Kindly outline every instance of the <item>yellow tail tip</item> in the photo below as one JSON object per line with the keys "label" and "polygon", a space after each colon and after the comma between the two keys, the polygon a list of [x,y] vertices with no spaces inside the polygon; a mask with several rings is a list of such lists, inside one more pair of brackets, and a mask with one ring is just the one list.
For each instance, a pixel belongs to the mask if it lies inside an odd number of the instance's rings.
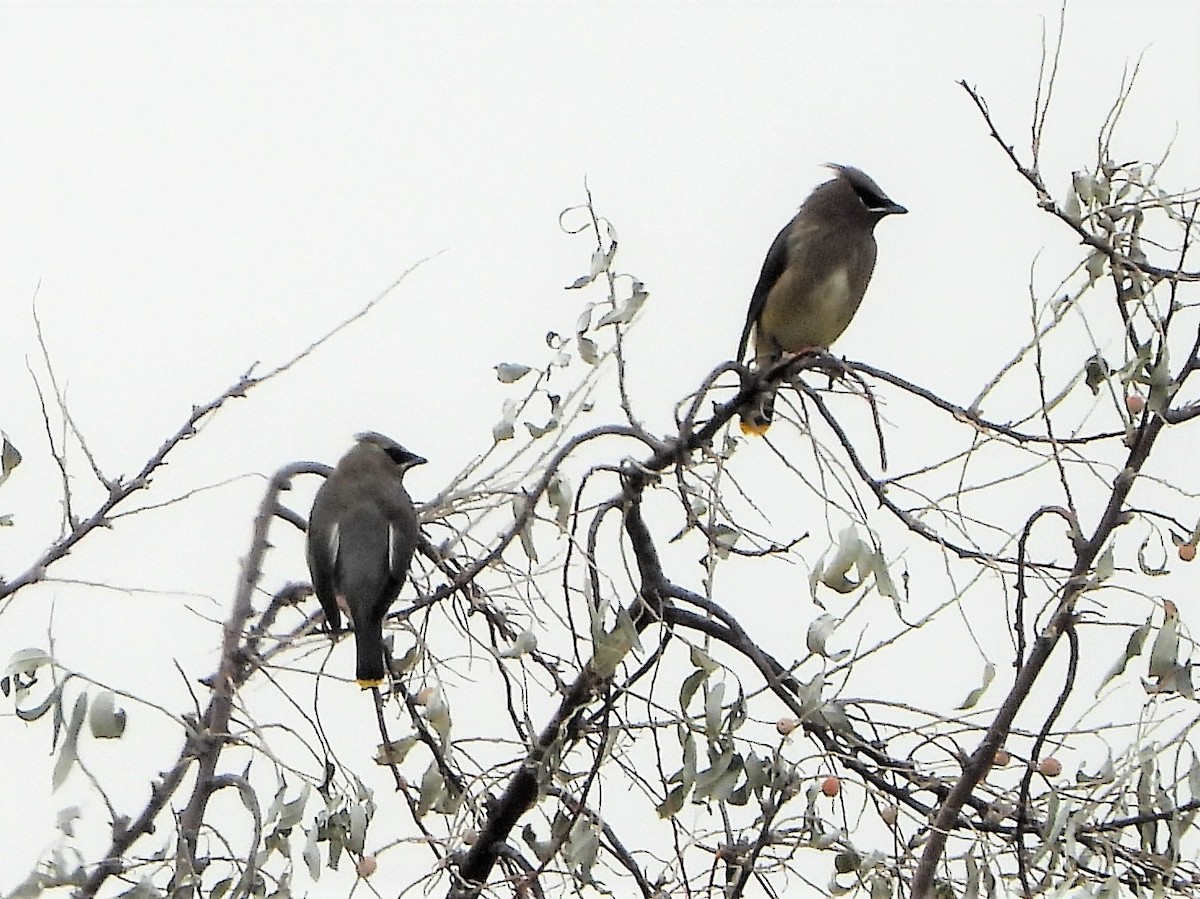
{"label": "yellow tail tip", "polygon": [[766,433],[770,426],[770,422],[757,423],[743,419],[740,422],[740,429],[744,435],[749,436],[761,437]]}
{"label": "yellow tail tip", "polygon": [[361,689],[368,689],[381,686],[383,683],[383,679],[357,679],[357,683]]}

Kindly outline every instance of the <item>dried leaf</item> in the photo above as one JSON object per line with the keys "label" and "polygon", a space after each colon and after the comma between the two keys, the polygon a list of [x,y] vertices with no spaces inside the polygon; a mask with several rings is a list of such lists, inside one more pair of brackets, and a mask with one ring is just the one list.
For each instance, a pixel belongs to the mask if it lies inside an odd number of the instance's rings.
{"label": "dried leaf", "polygon": [[807,648],[813,653],[836,662],[849,655],[849,650],[845,649],[831,654],[827,649],[826,645],[829,638],[841,622],[834,616],[826,613],[820,615],[810,623],[807,631],[806,640]]}
{"label": "dried leaf", "polygon": [[537,639],[535,634],[531,630],[525,629],[519,634],[509,648],[499,652],[498,657],[506,659],[517,659],[537,649]]}
{"label": "dried leaf", "polygon": [[1128,640],[1123,655],[1108,671],[1096,689],[1097,696],[1105,685],[1111,680],[1124,672],[1129,661],[1141,654],[1145,640],[1151,631],[1151,620],[1147,619],[1145,623],[1133,631]]}
{"label": "dried leaf", "polygon": [[5,481],[12,472],[22,461],[22,455],[10,441],[7,435],[0,431],[0,485]]}

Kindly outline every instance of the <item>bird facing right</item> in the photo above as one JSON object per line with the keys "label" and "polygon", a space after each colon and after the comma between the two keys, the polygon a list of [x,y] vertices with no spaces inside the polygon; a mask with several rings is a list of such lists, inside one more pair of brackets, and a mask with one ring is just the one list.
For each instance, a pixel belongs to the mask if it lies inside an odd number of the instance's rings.
{"label": "bird facing right", "polygon": [[308,522],[307,555],[312,583],[332,632],[339,631],[343,609],[352,617],[357,653],[356,680],[363,689],[381,684],[385,675],[381,624],[405,580],[420,533],[418,514],[402,482],[406,470],[427,461],[379,433],[369,432],[358,434],[356,445],[343,456],[316,495]]}
{"label": "bird facing right", "polygon": [[[874,268],[877,250],[873,228],[885,215],[907,213],[906,208],[889,199],[871,178],[855,167],[830,164],[836,176],[813,190],[793,219],[778,234],[768,252],[754,290],[738,347],[737,362],[743,361],[752,333],[754,338],[753,366],[761,369],[780,361],[785,353],[793,354],[812,349],[827,349],[848,326],[862,300]],[[775,387],[763,391],[740,411],[743,433],[761,435],[772,423]]]}

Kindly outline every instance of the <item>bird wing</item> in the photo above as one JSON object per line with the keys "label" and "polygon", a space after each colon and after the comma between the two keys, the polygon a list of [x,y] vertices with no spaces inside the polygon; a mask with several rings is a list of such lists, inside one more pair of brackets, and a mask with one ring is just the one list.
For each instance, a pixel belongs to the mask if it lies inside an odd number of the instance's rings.
{"label": "bird wing", "polygon": [[402,583],[406,579],[412,556],[419,538],[419,520],[414,506],[408,494],[400,484],[391,485],[385,496],[381,498],[381,510],[387,522],[388,534],[388,570],[391,577]]}
{"label": "bird wing", "polygon": [[853,299],[849,314],[853,315],[864,295],[874,267],[877,250],[872,232],[840,227],[826,228],[809,226],[801,238],[794,240],[790,249],[791,257],[790,262],[799,279],[795,287],[798,295],[809,296],[822,288],[822,283],[839,269],[844,273],[846,294]]}
{"label": "bird wing", "polygon": [[340,612],[337,605],[335,579],[337,557],[340,539],[340,527],[336,520],[332,521],[328,529],[314,528],[312,521],[319,515],[310,514],[309,531],[307,543],[308,563],[314,591],[325,613],[327,621],[334,631],[340,628]]}
{"label": "bird wing", "polygon": [[745,324],[740,338],[736,361],[742,362],[745,357],[751,334],[760,318],[769,292],[787,267],[788,247],[788,235],[795,220],[794,218],[776,236],[764,260],[750,303]]}

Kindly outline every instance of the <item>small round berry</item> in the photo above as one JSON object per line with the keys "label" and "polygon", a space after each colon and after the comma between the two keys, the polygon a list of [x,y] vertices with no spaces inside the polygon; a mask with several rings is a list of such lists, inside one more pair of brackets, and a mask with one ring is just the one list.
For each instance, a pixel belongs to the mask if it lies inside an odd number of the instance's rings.
{"label": "small round berry", "polygon": [[1038,768],[1039,773],[1046,777],[1051,778],[1059,776],[1062,771],[1062,766],[1061,762],[1052,756],[1048,756],[1040,761]]}
{"label": "small round berry", "polygon": [[412,698],[415,705],[422,706],[428,704],[435,694],[438,688],[430,686],[422,689]]}

